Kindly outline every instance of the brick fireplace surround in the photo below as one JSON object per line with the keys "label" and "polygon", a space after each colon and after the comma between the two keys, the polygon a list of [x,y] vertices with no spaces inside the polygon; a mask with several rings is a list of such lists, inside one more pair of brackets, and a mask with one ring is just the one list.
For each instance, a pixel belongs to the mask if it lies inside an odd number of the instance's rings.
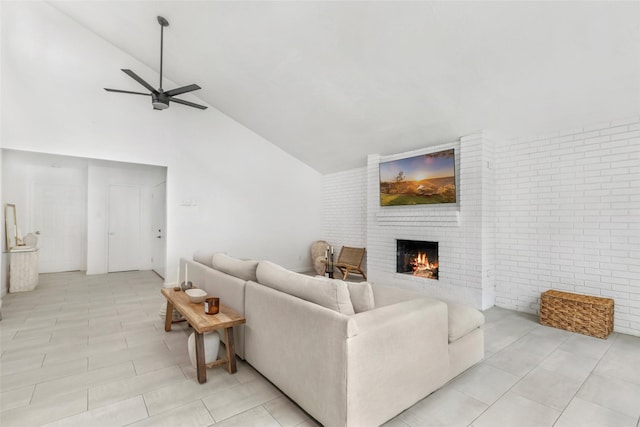
{"label": "brick fireplace surround", "polygon": [[[537,314],[541,292],[551,289],[615,298],[615,331],[640,336],[640,263],[640,226],[640,117],[632,117],[549,134],[506,140],[487,132],[466,136],[455,142],[389,156],[369,154],[366,167],[325,175],[323,188],[324,220],[323,237],[337,247],[344,245],[367,247],[366,267],[370,281],[411,289],[432,296],[460,301],[481,309],[496,306]],[[458,201],[455,205],[380,207],[378,163],[450,148],[455,148]],[[439,281],[396,273],[396,239],[439,241]]]}
{"label": "brick fireplace surround", "polygon": [[[370,280],[380,283],[391,283],[442,298],[454,299],[479,308],[488,308],[495,304],[495,286],[493,278],[495,255],[493,240],[494,223],[492,213],[493,172],[491,168],[494,142],[485,133],[462,138],[459,142],[392,156],[369,155],[368,159],[367,176],[367,267]],[[379,201],[379,162],[413,156],[454,147],[458,203],[450,205],[432,205],[381,207]],[[396,239],[439,241],[439,280],[435,281],[413,276],[396,273]]]}

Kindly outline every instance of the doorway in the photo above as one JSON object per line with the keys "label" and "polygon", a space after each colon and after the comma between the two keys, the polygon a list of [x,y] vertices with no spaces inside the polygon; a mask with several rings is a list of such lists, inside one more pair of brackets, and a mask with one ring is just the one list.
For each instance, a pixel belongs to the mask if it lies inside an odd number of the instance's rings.
{"label": "doorway", "polygon": [[[37,232],[41,273],[81,270],[90,275],[104,274],[110,271],[143,270],[154,270],[163,276],[166,259],[166,189],[167,171],[166,167],[4,149],[0,149],[1,154],[2,202],[17,205],[19,232],[20,236]],[[162,239],[156,239],[159,228]],[[151,192],[158,195],[152,200]]]}
{"label": "doorway", "polygon": [[83,187],[79,185],[57,184],[49,184],[34,182],[32,189],[32,204],[33,208],[31,229],[38,236],[39,256],[39,273],[48,273],[80,270],[84,269],[85,239],[85,217]]}

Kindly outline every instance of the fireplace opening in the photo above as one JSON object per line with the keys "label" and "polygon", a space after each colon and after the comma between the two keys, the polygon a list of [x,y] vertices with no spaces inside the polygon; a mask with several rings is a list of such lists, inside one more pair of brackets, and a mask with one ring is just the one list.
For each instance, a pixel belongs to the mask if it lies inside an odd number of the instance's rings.
{"label": "fireplace opening", "polygon": [[397,239],[397,272],[426,278],[438,280],[438,242],[419,241],[411,240],[403,240]]}

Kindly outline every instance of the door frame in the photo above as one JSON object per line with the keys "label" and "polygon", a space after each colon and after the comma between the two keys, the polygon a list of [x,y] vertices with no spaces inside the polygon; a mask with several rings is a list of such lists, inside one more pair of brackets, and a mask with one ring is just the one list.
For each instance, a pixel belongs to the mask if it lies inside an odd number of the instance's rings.
{"label": "door frame", "polygon": [[[167,249],[166,244],[167,205],[166,200],[166,179],[152,187],[151,192],[152,198],[158,194],[157,189],[160,188],[165,202],[160,206],[162,222],[161,226],[162,246],[160,259],[156,261],[155,253],[153,249],[154,244],[156,244],[157,234],[153,217],[157,214],[156,209],[157,207],[153,201],[151,205],[152,229],[151,239],[152,253],[152,270],[159,276],[164,279],[166,278],[166,253]],[[159,270],[158,266],[162,267]]]}

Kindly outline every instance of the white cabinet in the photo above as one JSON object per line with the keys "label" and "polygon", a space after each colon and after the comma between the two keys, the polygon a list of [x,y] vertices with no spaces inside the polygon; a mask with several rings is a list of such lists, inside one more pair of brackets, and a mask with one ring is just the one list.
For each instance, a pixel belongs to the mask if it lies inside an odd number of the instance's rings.
{"label": "white cabinet", "polygon": [[10,258],[9,271],[9,291],[10,293],[34,290],[38,284],[38,249],[25,250],[11,251],[9,254]]}

